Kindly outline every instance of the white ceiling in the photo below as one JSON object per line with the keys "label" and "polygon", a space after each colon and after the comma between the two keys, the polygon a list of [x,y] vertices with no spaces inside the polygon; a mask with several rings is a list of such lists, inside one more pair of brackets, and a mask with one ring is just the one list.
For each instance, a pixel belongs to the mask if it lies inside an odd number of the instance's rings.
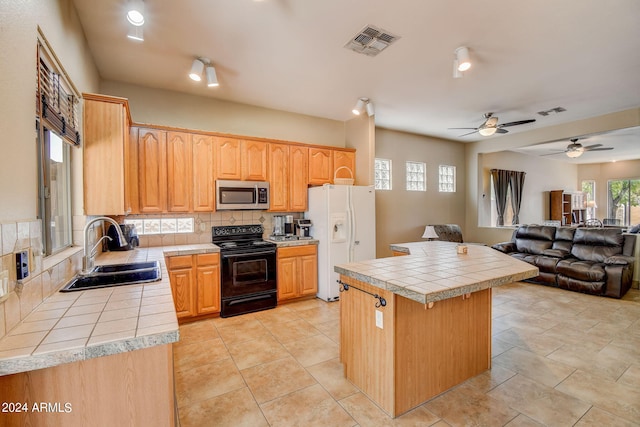
{"label": "white ceiling", "polygon": [[[465,132],[446,128],[480,126],[485,112],[494,112],[501,123],[533,118],[538,122],[508,128],[511,134],[640,107],[640,0],[619,0],[608,2],[597,0],[562,1],[464,0],[319,0],[146,0],[146,19],[143,44],[127,40],[126,0],[74,0],[101,78],[171,90],[343,121],[352,119],[351,109],[359,97],[369,97],[375,105],[377,126],[462,141],[473,141],[482,138],[476,134],[459,138]],[[378,26],[402,38],[376,57],[362,56],[342,47],[367,24]],[[186,77],[195,56],[212,58],[221,87],[209,88]],[[454,49],[468,45],[474,65],[461,80],[452,78]],[[535,113],[560,106],[568,111],[543,117]]]}

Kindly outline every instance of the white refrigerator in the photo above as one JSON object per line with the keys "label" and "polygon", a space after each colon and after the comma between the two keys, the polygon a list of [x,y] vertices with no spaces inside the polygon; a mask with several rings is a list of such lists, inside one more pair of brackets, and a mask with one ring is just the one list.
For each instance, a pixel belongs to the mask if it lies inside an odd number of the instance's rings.
{"label": "white refrigerator", "polygon": [[312,220],[311,235],[319,241],[318,250],[318,290],[317,297],[327,301],[337,301],[339,297],[339,275],[333,271],[335,265],[371,259],[375,259],[376,251],[375,228],[375,191],[373,186],[354,186],[326,184],[320,187],[309,187],[308,210],[305,214],[305,218]]}

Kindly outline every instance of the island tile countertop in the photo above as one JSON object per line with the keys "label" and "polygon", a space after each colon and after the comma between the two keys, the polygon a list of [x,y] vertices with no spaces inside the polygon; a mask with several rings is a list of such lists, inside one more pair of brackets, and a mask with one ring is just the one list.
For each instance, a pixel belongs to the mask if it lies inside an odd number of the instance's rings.
{"label": "island tile countertop", "polygon": [[438,241],[391,244],[391,250],[398,252],[403,252],[409,255],[376,259],[339,265],[333,269],[339,274],[353,278],[418,302],[424,304],[454,297],[537,276],[538,268],[488,247],[480,245],[467,245],[468,254],[457,254],[457,243]]}
{"label": "island tile countertop", "polygon": [[184,255],[219,252],[219,248],[212,244],[197,244],[162,247],[138,248],[132,251],[102,253],[96,260],[96,265],[150,261],[157,260],[161,263],[162,279],[155,282],[64,293],[57,292],[46,299],[23,320],[0,340],[0,376],[50,367],[62,364],[176,342],[179,338],[178,325],[169,279],[163,256]]}

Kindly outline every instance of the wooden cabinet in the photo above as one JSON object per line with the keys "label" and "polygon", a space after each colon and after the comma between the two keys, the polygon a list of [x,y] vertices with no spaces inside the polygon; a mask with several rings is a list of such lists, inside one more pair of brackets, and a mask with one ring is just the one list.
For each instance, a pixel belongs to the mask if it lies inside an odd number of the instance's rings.
{"label": "wooden cabinet", "polygon": [[333,150],[333,173],[331,178],[333,183],[333,177],[342,178],[355,178],[355,152]]}
{"label": "wooden cabinet", "polygon": [[242,141],[240,139],[220,137],[216,137],[214,145],[215,147],[215,178],[223,180],[240,180],[242,176],[241,173],[241,145]]}
{"label": "wooden cabinet", "polygon": [[137,177],[131,177],[129,129],[130,125],[127,100],[123,98],[118,98],[89,94],[83,94],[84,102],[83,136],[84,192],[84,211],[86,215],[122,215],[132,212],[130,185],[134,184]]}
{"label": "wooden cabinet", "polygon": [[268,156],[268,144],[260,141],[243,141],[241,143],[241,179],[251,181],[267,181]]}
{"label": "wooden cabinet", "polygon": [[308,187],[309,183],[308,179],[309,159],[309,148],[294,145],[290,146],[289,159],[289,211],[294,212],[303,212],[307,210],[308,204]]}
{"label": "wooden cabinet", "polygon": [[561,221],[561,225],[578,225],[583,224],[586,218],[586,209],[584,193],[578,192],[566,192],[562,190],[550,191],[550,220]]}
{"label": "wooden cabinet", "polygon": [[193,211],[198,212],[211,212],[215,210],[214,163],[214,138],[211,136],[195,134],[192,137],[193,175],[193,184],[192,188],[193,196]]}
{"label": "wooden cabinet", "polygon": [[167,257],[167,266],[177,315],[178,319],[186,319],[209,314],[220,313],[220,257],[219,253],[188,255]]}
{"label": "wooden cabinet", "polygon": [[309,148],[308,151],[308,185],[322,185],[326,183],[330,183],[333,177],[333,157],[331,149]]}
{"label": "wooden cabinet", "polygon": [[193,162],[192,153],[192,135],[187,133],[175,132],[167,132],[167,153],[166,157],[167,173],[167,210],[170,212],[189,212],[193,211],[193,187],[192,183],[193,175],[192,166]]}
{"label": "wooden cabinet", "polygon": [[317,294],[317,282],[318,278],[317,265],[317,245],[300,246],[277,248],[277,263],[278,301],[283,301]]}
{"label": "wooden cabinet", "polygon": [[137,146],[138,154],[138,176],[139,210],[142,213],[161,213],[167,211],[167,186],[166,133],[161,130],[140,128],[138,131],[138,142]]}
{"label": "wooden cabinet", "polygon": [[290,179],[289,156],[290,146],[282,144],[269,144],[269,167],[268,180],[270,184],[270,211],[285,212],[289,210],[289,191]]}

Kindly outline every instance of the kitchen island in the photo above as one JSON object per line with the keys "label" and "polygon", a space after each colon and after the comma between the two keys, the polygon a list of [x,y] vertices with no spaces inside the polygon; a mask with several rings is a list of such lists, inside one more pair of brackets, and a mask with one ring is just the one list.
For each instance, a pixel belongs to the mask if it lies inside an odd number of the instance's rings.
{"label": "kitchen island", "polygon": [[185,255],[220,251],[214,244],[203,244],[137,249],[133,251],[105,253],[98,257],[96,264],[111,264],[158,260],[162,270],[162,279],[155,282],[65,293],[55,293],[46,299],[0,341],[0,386],[4,411],[0,415],[0,425],[54,425],[75,426],[98,425],[140,425],[175,426],[172,343],[179,340],[177,320],[164,255]]}
{"label": "kitchen island", "polygon": [[466,253],[458,254],[457,243],[434,241],[397,244],[390,246],[394,253],[406,255],[334,266],[342,282],[340,298],[341,319],[340,324],[340,355],[347,378],[357,386],[393,418],[400,415],[458,384],[491,368],[491,288],[539,275],[536,267],[498,252],[487,246],[469,245]]}

